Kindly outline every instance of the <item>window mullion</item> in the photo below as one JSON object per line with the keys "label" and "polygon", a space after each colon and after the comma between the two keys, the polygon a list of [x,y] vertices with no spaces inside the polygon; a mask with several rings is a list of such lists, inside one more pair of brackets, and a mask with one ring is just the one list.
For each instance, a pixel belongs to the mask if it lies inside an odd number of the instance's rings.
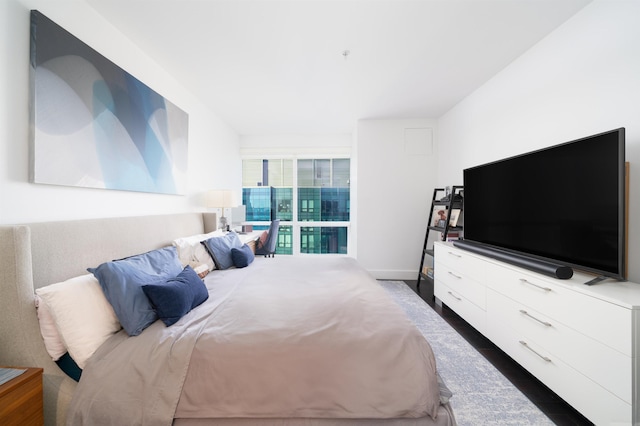
{"label": "window mullion", "polygon": [[293,167],[292,173],[293,177],[292,202],[293,213],[292,218],[292,239],[293,237],[292,246],[292,251],[293,255],[300,255],[301,252],[300,247],[301,243],[300,232],[300,225],[298,221],[298,213],[299,209],[298,202],[298,161],[297,157],[292,158],[293,163]]}

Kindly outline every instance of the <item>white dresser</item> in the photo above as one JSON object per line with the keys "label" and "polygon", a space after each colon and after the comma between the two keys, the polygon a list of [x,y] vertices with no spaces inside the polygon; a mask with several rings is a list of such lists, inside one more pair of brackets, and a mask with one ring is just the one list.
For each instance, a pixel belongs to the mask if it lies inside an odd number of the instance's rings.
{"label": "white dresser", "polygon": [[608,280],[593,286],[583,285],[593,276],[577,273],[569,280],[559,280],[457,248],[450,243],[436,242],[435,247],[435,296],[458,314],[566,401],[597,425],[640,425],[640,306],[640,284]]}

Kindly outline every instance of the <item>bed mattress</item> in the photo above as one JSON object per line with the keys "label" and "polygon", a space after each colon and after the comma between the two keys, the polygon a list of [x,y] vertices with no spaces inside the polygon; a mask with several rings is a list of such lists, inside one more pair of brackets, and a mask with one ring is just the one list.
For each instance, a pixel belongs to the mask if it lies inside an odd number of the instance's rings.
{"label": "bed mattress", "polygon": [[249,267],[212,272],[204,279],[210,298],[169,328],[159,320],[135,338],[119,332],[100,347],[87,364],[70,407],[68,424],[294,424],[340,425],[370,419],[390,424],[455,424],[449,406],[440,404],[435,359],[429,344],[396,304],[376,282],[354,259],[343,257],[298,257],[278,256],[274,258],[257,258]]}

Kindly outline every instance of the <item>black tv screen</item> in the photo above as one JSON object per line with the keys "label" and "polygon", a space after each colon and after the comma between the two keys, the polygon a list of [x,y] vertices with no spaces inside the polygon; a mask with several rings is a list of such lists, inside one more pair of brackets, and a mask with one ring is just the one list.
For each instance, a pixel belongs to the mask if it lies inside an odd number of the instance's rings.
{"label": "black tv screen", "polygon": [[566,143],[464,170],[464,239],[536,258],[557,262],[578,269],[621,280],[625,279],[625,136],[624,127]]}

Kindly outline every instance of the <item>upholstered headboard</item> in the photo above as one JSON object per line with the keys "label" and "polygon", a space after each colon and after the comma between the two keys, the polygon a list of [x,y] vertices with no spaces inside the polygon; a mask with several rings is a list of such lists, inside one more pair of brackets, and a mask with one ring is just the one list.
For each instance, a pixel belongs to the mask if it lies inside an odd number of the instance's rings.
{"label": "upholstered headboard", "polygon": [[45,421],[47,425],[64,424],[68,405],[75,387],[76,383],[62,372],[46,352],[40,332],[34,301],[34,289],[88,273],[85,268],[97,266],[101,263],[141,253],[168,245],[176,238],[210,232],[216,230],[216,215],[212,213],[185,213],[167,215],[96,219],[0,226],[0,366],[44,367],[44,399]]}

